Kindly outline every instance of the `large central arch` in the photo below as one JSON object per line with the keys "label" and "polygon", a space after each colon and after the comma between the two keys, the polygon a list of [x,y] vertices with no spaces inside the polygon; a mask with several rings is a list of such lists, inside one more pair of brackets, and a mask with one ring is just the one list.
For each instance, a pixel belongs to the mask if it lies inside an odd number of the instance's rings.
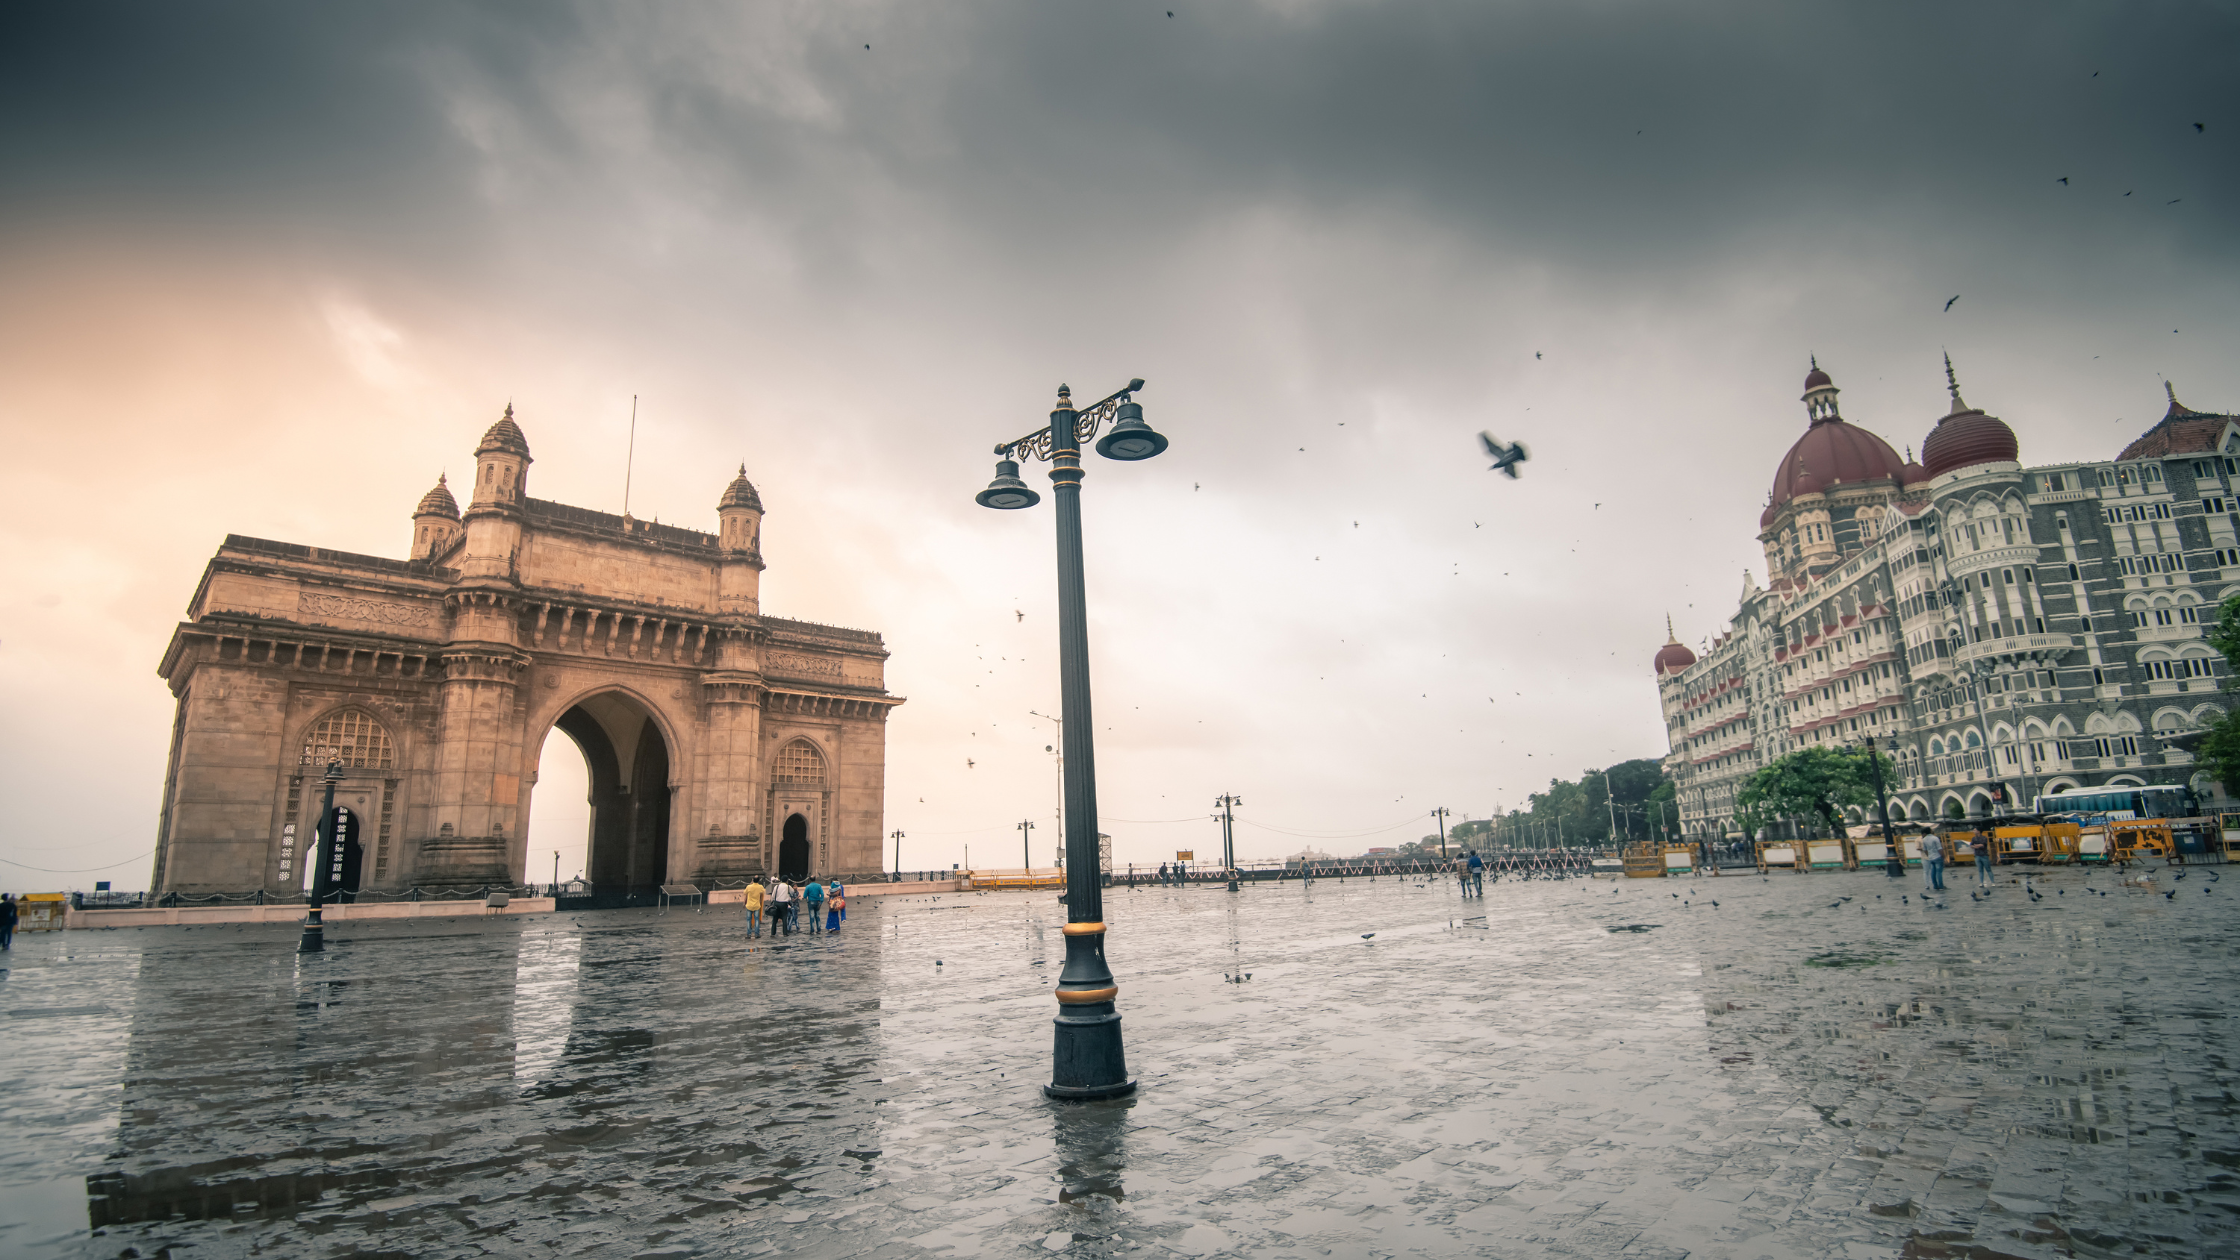
{"label": "large central arch", "polygon": [[569,736],[583,756],[588,772],[590,814],[585,873],[596,904],[613,905],[650,902],[668,875],[673,814],[670,743],[648,708],[622,691],[605,691],[583,698],[559,715],[553,726]]}

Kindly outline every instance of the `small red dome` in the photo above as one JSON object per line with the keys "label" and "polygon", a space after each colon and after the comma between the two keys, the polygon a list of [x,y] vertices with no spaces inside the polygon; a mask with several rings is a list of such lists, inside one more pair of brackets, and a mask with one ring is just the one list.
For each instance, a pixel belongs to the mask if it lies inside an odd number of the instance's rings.
{"label": "small red dome", "polygon": [[1941,419],[1925,440],[1922,452],[1923,481],[1953,470],[1978,464],[2018,461],[2019,444],[2012,430],[2001,421],[1977,409],[1956,410]]}
{"label": "small red dome", "polygon": [[1926,482],[1931,479],[1930,475],[1924,467],[1918,462],[1910,461],[1904,465],[1901,477],[1901,484],[1908,486],[1916,485]]}
{"label": "small red dome", "polygon": [[1808,393],[1817,388],[1832,385],[1832,378],[1815,363],[1805,380],[1804,387]]}
{"label": "small red dome", "polygon": [[1776,505],[1769,503],[1761,514],[1760,523],[1761,532],[1771,528],[1779,510]]}
{"label": "small red dome", "polygon": [[1684,645],[1672,640],[1659,649],[1654,659],[1654,665],[1657,673],[1662,674],[1679,672],[1696,663],[1696,656]]}

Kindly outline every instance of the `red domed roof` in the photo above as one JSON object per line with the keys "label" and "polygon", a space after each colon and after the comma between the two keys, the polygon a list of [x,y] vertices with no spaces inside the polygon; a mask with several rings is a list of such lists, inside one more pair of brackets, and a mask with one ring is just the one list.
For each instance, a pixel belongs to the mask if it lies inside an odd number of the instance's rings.
{"label": "red domed roof", "polygon": [[1780,461],[1771,491],[1777,508],[1799,494],[1819,493],[1836,483],[1848,485],[1880,479],[1899,479],[1905,466],[1894,450],[1878,436],[1835,417],[1814,423]]}
{"label": "red domed roof", "polygon": [[1919,462],[1909,461],[1904,465],[1901,477],[1901,483],[1906,486],[1910,486],[1927,482],[1931,479],[1931,475]]}
{"label": "red domed roof", "polygon": [[1696,663],[1696,658],[1690,650],[1678,641],[1672,630],[1669,614],[1667,618],[1668,642],[1655,654],[1654,667],[1659,675],[1679,672]]}
{"label": "red domed roof", "polygon": [[2001,421],[1977,409],[1956,410],[1941,419],[1925,441],[1922,454],[1925,480],[1952,470],[1978,464],[2016,461],[2019,453],[2018,441],[2010,428]]}
{"label": "red domed roof", "polygon": [[1761,532],[1771,527],[1778,512],[1777,506],[1769,502],[1761,514],[1760,523]]}
{"label": "red domed roof", "polygon": [[1922,459],[1926,478],[1933,478],[1952,470],[1985,463],[2018,461],[2019,445],[2012,431],[2002,421],[1966,404],[1958,392],[1956,377],[1949,354],[1945,355],[1945,366],[1951,398],[1951,411],[1939,421],[1923,444]]}
{"label": "red domed roof", "polygon": [[1808,392],[1814,389],[1832,384],[1832,378],[1824,370],[1817,368],[1816,360],[1805,381],[1804,388]]}

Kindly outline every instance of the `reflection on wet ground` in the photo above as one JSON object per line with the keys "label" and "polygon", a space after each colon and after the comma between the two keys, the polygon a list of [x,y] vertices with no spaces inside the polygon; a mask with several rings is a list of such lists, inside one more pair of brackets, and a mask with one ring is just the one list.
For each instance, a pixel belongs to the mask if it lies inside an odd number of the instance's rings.
{"label": "reflection on wet ground", "polygon": [[1311,1256],[2193,1256],[2240,1253],[2240,1139],[2224,1030],[2240,937],[2225,892],[2198,873],[2145,891],[2076,871],[1935,907],[1876,875],[1490,885],[1482,902],[1394,879],[1246,890],[1114,890],[1107,908],[1138,1097],[1118,1104],[1058,1105],[1041,1100],[1063,911],[1044,893],[862,901],[841,937],[748,941],[735,914],[627,911],[482,921],[349,924],[326,956],[298,959],[292,925],[254,925],[20,937],[0,984],[0,1255],[572,1256],[1149,1254]]}

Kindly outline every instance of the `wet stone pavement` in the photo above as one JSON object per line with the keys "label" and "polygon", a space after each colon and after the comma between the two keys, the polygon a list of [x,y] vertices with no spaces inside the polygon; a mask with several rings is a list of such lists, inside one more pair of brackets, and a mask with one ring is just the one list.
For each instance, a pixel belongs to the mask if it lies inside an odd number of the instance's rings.
{"label": "wet stone pavement", "polygon": [[20,937],[0,985],[0,1256],[986,1256],[2017,1257],[2240,1255],[2240,1142],[2228,1053],[2240,895],[2198,868],[2149,892],[2072,870],[1974,902],[1957,876],[1941,910],[1879,874],[1491,884],[1482,903],[1415,881],[1111,892],[1111,951],[1139,1097],[1119,1104],[1059,1105],[1042,1100],[1063,911],[1046,892],[863,901],[840,937],[751,942],[729,908],[336,925],[328,955],[299,960],[292,926],[165,928]]}

